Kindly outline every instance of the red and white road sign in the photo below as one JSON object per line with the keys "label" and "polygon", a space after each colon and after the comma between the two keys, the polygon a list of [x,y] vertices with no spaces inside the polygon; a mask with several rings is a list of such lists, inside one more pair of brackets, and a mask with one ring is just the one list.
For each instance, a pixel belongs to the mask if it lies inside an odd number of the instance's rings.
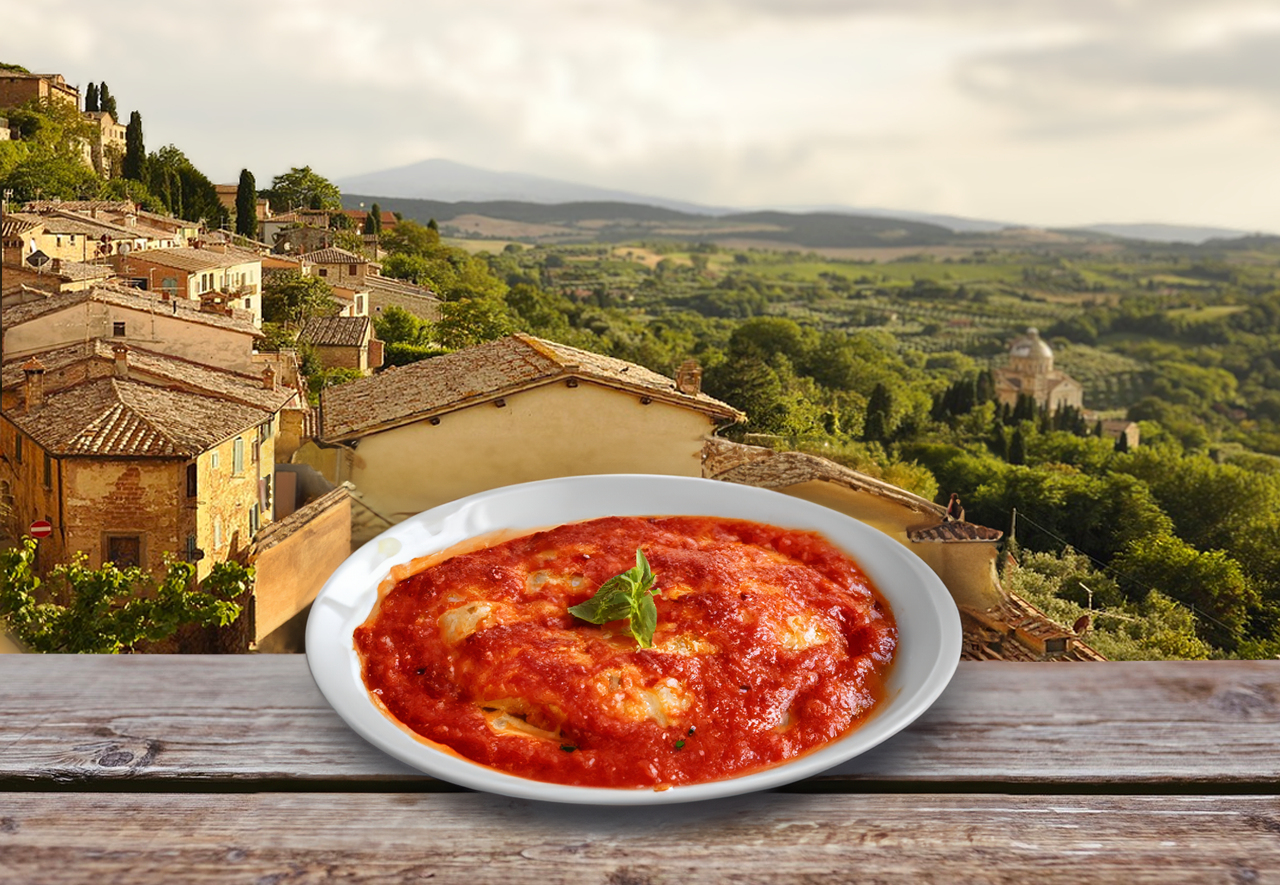
{"label": "red and white road sign", "polygon": [[48,520],[36,520],[31,523],[29,529],[30,533],[34,538],[41,539],[47,537],[53,533],[53,525]]}

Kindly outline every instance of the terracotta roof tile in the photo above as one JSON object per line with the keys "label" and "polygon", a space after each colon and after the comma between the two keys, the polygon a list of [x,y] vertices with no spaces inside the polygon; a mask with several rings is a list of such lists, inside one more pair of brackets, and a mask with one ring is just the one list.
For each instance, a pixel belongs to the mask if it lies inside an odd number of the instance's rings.
{"label": "terracotta roof tile", "polygon": [[703,445],[703,475],[713,479],[775,489],[810,481],[825,481],[892,500],[915,511],[942,517],[946,508],[891,484],[845,467],[822,457],[800,452],[779,452],[767,448],[744,445],[713,437]]}
{"label": "terracotta roof tile", "polygon": [[256,338],[262,337],[262,332],[249,321],[232,316],[200,310],[196,303],[180,299],[163,300],[160,296],[141,290],[108,283],[80,291],[56,293],[41,301],[18,305],[5,309],[0,316],[0,323],[8,328],[90,301],[109,304],[150,313],[162,313],[194,323],[222,328],[249,334]]}
{"label": "terracotta roof tile", "polygon": [[691,395],[676,390],[673,380],[628,362],[553,343],[521,333],[327,389],[322,395],[322,437],[328,441],[345,440],[427,418],[560,379],[580,378],[697,410],[719,419],[738,420],[742,413],[702,393]]}
{"label": "terracotta roof tile", "polygon": [[298,335],[298,340],[319,346],[362,346],[372,337],[372,320],[368,317],[314,317],[307,320]]}
{"label": "terracotta roof tile", "polygon": [[48,394],[39,410],[23,415],[10,415],[10,419],[47,451],[64,456],[154,457],[193,457],[230,437],[257,426],[268,419],[270,412],[220,399],[109,377]]}
{"label": "terracotta roof tile", "polygon": [[[271,411],[279,410],[297,396],[292,388],[280,386],[271,390],[264,388],[260,377],[202,365],[174,356],[130,346],[128,353],[129,370],[136,380],[188,390]],[[55,372],[78,363],[95,360],[114,373],[115,356],[112,342],[101,338],[40,352],[38,356],[48,371]],[[13,389],[24,382],[24,374],[16,359],[4,363],[0,379],[4,389]]]}
{"label": "terracotta roof tile", "polygon": [[908,529],[908,538],[914,542],[996,542],[1003,536],[1004,532],[979,525],[957,520],[921,527]]}
{"label": "terracotta roof tile", "polygon": [[332,247],[303,254],[299,258],[314,264],[367,264],[368,260],[364,257],[340,248]]}
{"label": "terracotta roof tile", "polygon": [[129,259],[135,258],[186,271],[196,271],[233,266],[261,259],[256,253],[239,254],[239,249],[234,253],[230,253],[187,247],[167,249],[151,249],[129,253]]}

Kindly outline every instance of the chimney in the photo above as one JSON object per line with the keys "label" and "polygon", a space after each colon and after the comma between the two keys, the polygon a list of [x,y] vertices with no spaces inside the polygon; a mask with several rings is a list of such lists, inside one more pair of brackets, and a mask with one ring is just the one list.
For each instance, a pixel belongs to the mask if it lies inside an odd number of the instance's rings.
{"label": "chimney", "polygon": [[700,393],[701,389],[702,368],[697,360],[692,358],[684,361],[680,366],[677,372],[675,385],[677,390],[688,395],[696,395]]}
{"label": "chimney", "polygon": [[269,364],[264,366],[262,374],[262,384],[264,389],[269,390],[276,390],[276,370]]}
{"label": "chimney", "polygon": [[44,391],[44,377],[45,367],[39,360],[33,357],[23,364],[22,368],[25,374],[25,408],[27,415],[36,411],[43,405]]}
{"label": "chimney", "polygon": [[114,358],[114,373],[116,378],[128,378],[129,371],[128,362],[128,355],[129,349],[127,345],[121,343],[117,343],[112,345],[112,350]]}

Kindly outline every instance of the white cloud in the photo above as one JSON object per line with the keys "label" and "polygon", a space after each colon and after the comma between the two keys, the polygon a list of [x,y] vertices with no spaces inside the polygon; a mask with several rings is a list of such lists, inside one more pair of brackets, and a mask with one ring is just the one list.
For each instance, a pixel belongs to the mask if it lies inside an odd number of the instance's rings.
{"label": "white cloud", "polygon": [[980,0],[962,5],[934,0],[476,0],[468,5],[389,0],[373,6],[324,0],[186,5],[139,0],[103,9],[80,0],[0,1],[0,59],[64,73],[73,83],[107,79],[122,108],[142,111],[149,147],[175,142],[214,178],[230,181],[246,165],[263,181],[292,165],[308,164],[334,178],[436,157],[721,205],[842,203],[903,208],[1048,223],[1135,219],[1210,223],[1280,230],[1280,211],[1253,197],[1269,182],[1280,141],[1280,17],[1271,4],[1199,0]]}

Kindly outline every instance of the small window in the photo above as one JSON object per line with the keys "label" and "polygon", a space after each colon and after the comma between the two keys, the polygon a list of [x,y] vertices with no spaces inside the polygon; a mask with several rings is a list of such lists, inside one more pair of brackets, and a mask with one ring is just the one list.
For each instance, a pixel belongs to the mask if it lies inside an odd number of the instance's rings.
{"label": "small window", "polygon": [[318,275],[321,277],[327,277],[327,268],[319,268],[318,271]]}
{"label": "small window", "polygon": [[124,337],[126,334],[126,322],[113,322],[113,337]]}
{"label": "small window", "polygon": [[186,544],[185,559],[189,562],[193,562],[197,561],[197,537],[193,534],[189,534],[186,539]]}
{"label": "small window", "polygon": [[217,451],[212,451],[210,458],[210,465],[211,469],[216,470],[220,468],[220,453]]}
{"label": "small window", "polygon": [[252,310],[252,298],[244,298],[244,309],[248,310]]}
{"label": "small window", "polygon": [[15,461],[20,464],[23,463],[23,437],[19,434],[15,432]]}
{"label": "small window", "polygon": [[254,504],[249,511],[249,533],[252,538],[259,530],[261,521],[261,511],[258,504]]}
{"label": "small window", "polygon": [[198,491],[198,465],[194,462],[186,466],[186,495],[190,498],[196,498]]}
{"label": "small window", "polygon": [[234,442],[233,447],[233,466],[232,470],[233,474],[238,474],[243,472],[244,468],[244,441],[242,437],[237,437]]}
{"label": "small window", "polygon": [[46,489],[52,489],[53,467],[53,460],[47,452],[44,456],[43,473],[43,482]]}
{"label": "small window", "polygon": [[251,463],[256,464],[260,463],[261,449],[261,439],[255,438],[251,445]]}
{"label": "small window", "polygon": [[364,307],[363,302],[363,295],[357,295],[355,299],[356,308],[356,312],[358,313],[362,312]]}
{"label": "small window", "polygon": [[172,295],[176,294],[178,290],[178,281],[176,277],[163,277],[161,284],[161,288]]}
{"label": "small window", "polygon": [[107,560],[113,563],[119,568],[141,565],[141,537],[136,535],[122,536],[109,536],[107,543]]}
{"label": "small window", "polygon": [[357,275],[357,265],[351,263],[348,267],[348,275]]}

